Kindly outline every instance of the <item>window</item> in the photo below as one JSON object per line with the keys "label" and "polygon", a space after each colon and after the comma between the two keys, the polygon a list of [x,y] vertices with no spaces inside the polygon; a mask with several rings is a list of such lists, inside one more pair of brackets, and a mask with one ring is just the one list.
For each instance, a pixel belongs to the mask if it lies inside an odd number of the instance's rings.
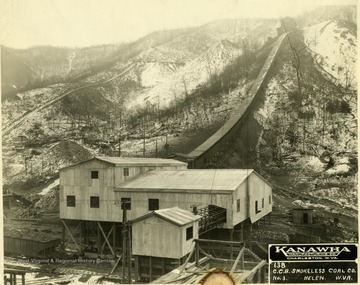
{"label": "window", "polygon": [[67,198],[67,207],[75,207],[76,205],[76,200],[75,196],[72,196],[68,195]]}
{"label": "window", "polygon": [[262,211],[260,209],[259,211],[258,205],[258,201],[255,201],[255,212],[256,214],[260,212]]}
{"label": "window", "polygon": [[90,208],[99,208],[99,197],[97,196],[90,196]]}
{"label": "window", "polygon": [[148,202],[149,211],[154,211],[159,209],[159,199],[149,199]]}
{"label": "window", "polygon": [[237,212],[240,212],[240,199],[237,199]]}
{"label": "window", "polygon": [[91,179],[98,179],[98,171],[91,171]]}
{"label": "window", "polygon": [[264,198],[262,198],[262,208],[264,208]]}
{"label": "window", "polygon": [[193,237],[193,226],[186,228],[186,240],[192,239]]}
{"label": "window", "polygon": [[130,210],[131,210],[131,198],[121,198],[121,209]]}
{"label": "window", "polygon": [[269,204],[273,203],[272,202],[272,198],[270,194],[269,196]]}
{"label": "window", "polygon": [[129,168],[124,168],[123,171],[123,175],[125,176],[129,176]]}

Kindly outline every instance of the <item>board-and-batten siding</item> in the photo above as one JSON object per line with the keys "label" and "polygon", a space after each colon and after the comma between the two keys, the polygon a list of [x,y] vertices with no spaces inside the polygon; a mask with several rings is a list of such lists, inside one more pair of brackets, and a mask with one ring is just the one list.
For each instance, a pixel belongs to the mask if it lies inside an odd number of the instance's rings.
{"label": "board-and-batten siding", "polygon": [[[270,185],[266,183],[263,179],[254,173],[249,176],[249,202],[250,200],[249,207],[249,215],[253,222],[257,221],[268,214],[272,211],[272,203],[269,203],[269,195],[272,195],[272,189]],[[260,212],[256,213],[255,205],[255,201],[258,201],[258,204]],[[262,207],[262,198],[264,198],[264,207]]]}
{"label": "board-and-batten siding", "polygon": [[[119,221],[119,215],[121,212],[120,205],[114,205],[115,198],[114,187],[114,167],[110,164],[99,161],[91,161],[72,168],[64,169],[60,172],[60,218],[65,219],[98,220],[96,221]],[[90,196],[99,196],[100,203],[99,208],[90,208]],[[76,207],[67,207],[66,198],[67,195],[72,195],[76,197]],[[91,171],[98,171],[98,179],[91,179]]]}
{"label": "board-and-batten siding", "polygon": [[[187,166],[139,166],[129,165],[129,176],[124,177],[123,172],[124,167],[117,167],[113,164],[97,160],[93,160],[76,166],[63,169],[60,172],[60,218],[65,219],[90,220],[99,221],[122,222],[121,198],[131,198],[131,210],[128,211],[128,220],[134,219],[149,213],[148,204],[148,199],[159,199],[159,209],[170,208],[176,206],[188,211],[192,211],[192,206],[196,205],[199,208],[205,207],[210,204],[225,208],[227,209],[227,222],[223,227],[229,229],[251,216],[253,222],[254,222],[271,212],[273,206],[269,202],[269,195],[271,195],[271,186],[263,180],[263,179],[253,171],[248,177],[235,191],[218,191],[214,193],[203,191],[189,189],[175,192],[167,191],[167,189],[139,190],[135,189],[131,190],[120,190],[119,188],[114,192],[114,188],[131,179],[152,169],[163,170],[184,170]],[[90,208],[90,196],[99,196],[100,204],[100,208]],[[67,207],[66,200],[66,195],[72,195],[76,197],[76,207]],[[91,179],[91,171],[99,171],[99,179]],[[259,213],[255,213],[255,201],[258,201]],[[237,199],[240,199],[240,212],[237,212]],[[262,198],[264,198],[264,208],[262,208]]]}
{"label": "board-and-batten siding", "polygon": [[180,258],[183,256],[182,247],[181,233],[183,229],[171,223],[165,221],[157,217],[152,217],[150,218],[133,224],[132,235],[132,253],[135,255],[140,255],[171,258]]}
{"label": "board-and-batten siding", "polygon": [[[187,166],[133,166],[115,167],[113,164],[97,160],[93,160],[76,166],[63,169],[60,172],[60,218],[65,219],[72,219],[102,221],[122,222],[122,211],[119,203],[121,199],[117,198],[113,188],[129,180],[152,169],[163,170],[184,170]],[[100,204],[99,208],[90,208],[90,196],[99,196]],[[76,197],[76,207],[67,207],[66,198],[68,194]],[[98,179],[91,179],[91,171],[98,171],[99,176]],[[129,176],[124,176],[124,168],[129,168]],[[144,215],[149,211],[143,211]]]}

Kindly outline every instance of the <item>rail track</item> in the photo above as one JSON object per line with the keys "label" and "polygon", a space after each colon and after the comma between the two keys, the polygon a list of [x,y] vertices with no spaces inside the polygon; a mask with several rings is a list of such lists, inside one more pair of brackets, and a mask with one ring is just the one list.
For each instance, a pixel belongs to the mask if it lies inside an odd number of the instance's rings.
{"label": "rail track", "polygon": [[268,57],[248,94],[247,98],[245,98],[241,105],[230,118],[226,121],[224,125],[203,143],[192,151],[186,156],[189,164],[189,168],[205,168],[209,162],[218,153],[222,151],[223,146],[232,140],[238,130],[242,127],[245,122],[246,118],[253,108],[263,89],[266,81],[267,80],[281,47],[285,39],[289,33],[283,33],[276,41]]}

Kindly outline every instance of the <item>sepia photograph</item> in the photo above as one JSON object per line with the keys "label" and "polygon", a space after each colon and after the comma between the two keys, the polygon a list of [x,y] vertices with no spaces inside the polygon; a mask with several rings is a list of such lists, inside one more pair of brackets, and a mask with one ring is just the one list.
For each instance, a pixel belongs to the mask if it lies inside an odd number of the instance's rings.
{"label": "sepia photograph", "polygon": [[2,214],[0,229],[1,283],[10,285],[105,284],[137,284],[352,283],[358,283],[358,235],[357,10],[357,0],[102,0],[0,0],[1,152]]}

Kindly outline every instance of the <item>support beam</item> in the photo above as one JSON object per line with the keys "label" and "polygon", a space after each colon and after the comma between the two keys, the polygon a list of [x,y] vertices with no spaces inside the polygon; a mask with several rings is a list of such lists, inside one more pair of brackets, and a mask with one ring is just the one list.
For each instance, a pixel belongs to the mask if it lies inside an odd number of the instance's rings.
{"label": "support beam", "polygon": [[64,253],[65,250],[65,239],[66,229],[64,224],[62,224],[62,237],[61,248]]}
{"label": "support beam", "polygon": [[80,246],[79,244],[80,248],[80,252],[82,255],[83,251],[83,223],[81,220],[79,224],[80,228]]}
{"label": "support beam", "polygon": [[81,252],[81,248],[79,246],[70,230],[63,219],[61,219],[62,222],[69,234],[71,239],[72,239],[75,244],[75,245],[77,248],[79,252]]}
{"label": "support beam", "polygon": [[113,231],[113,226],[108,233],[106,238],[105,239],[105,240],[102,245],[101,249],[101,253],[103,253],[105,249],[106,242],[108,241],[110,236]]}
{"label": "support beam", "polygon": [[230,275],[232,275],[236,269],[238,263],[241,257],[244,255],[245,247],[243,247],[240,251],[236,259],[230,272]]}
{"label": "support beam", "polygon": [[127,252],[128,270],[128,283],[131,284],[132,282],[131,275],[132,277],[132,272],[131,255],[131,234],[130,236],[131,229],[130,224],[131,223],[127,222]]}
{"label": "support beam", "polygon": [[224,244],[229,245],[237,245],[239,246],[244,245],[244,242],[228,241],[218,240],[198,239],[194,239],[195,242],[212,243]]}
{"label": "support beam", "polygon": [[97,231],[97,247],[98,255],[100,255],[101,249],[101,236],[99,227],[98,226],[96,227]]}
{"label": "support beam", "polygon": [[199,244],[196,240],[195,245],[195,265],[198,266],[199,264],[199,249],[200,251],[199,246]]}
{"label": "support beam", "polygon": [[250,271],[247,271],[243,273],[237,281],[237,283],[243,284],[248,278],[252,276],[261,268],[266,265],[266,261],[264,260],[261,261],[261,262]]}
{"label": "support beam", "polygon": [[185,262],[179,272],[179,275],[183,272],[186,266],[189,261],[195,250],[195,243],[193,243],[192,246],[191,250]]}
{"label": "support beam", "polygon": [[153,257],[149,256],[149,273],[150,283],[152,280],[152,258]]}
{"label": "support beam", "polygon": [[139,278],[140,280],[139,275],[140,275],[139,272],[139,257],[137,256],[135,256],[135,263],[134,261],[135,265],[134,263],[135,267],[135,273],[134,271],[135,275],[134,273],[135,277],[135,281],[136,283],[139,282]]}
{"label": "support beam", "polygon": [[113,273],[118,265],[122,257],[121,255],[120,255],[114,266],[111,271],[110,274],[114,274]]}
{"label": "support beam", "polygon": [[105,239],[105,242],[108,244],[109,248],[113,255],[115,255],[115,254],[111,245],[106,235],[105,236],[105,232],[104,232],[102,227],[101,226],[100,222],[98,220],[97,224],[102,234]]}
{"label": "support beam", "polygon": [[[230,231],[230,241],[233,241],[234,228],[233,230],[233,227]],[[231,244],[230,253],[230,259],[233,259],[233,244]]]}
{"label": "support beam", "polygon": [[113,246],[115,253],[116,251],[116,224],[115,221],[112,225],[113,239]]}

